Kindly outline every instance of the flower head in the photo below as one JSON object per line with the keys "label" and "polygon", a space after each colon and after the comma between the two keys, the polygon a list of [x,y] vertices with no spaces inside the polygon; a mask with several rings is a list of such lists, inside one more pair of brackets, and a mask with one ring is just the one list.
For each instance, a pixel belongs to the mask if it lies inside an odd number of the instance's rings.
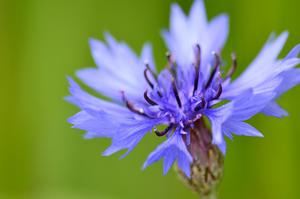
{"label": "flower head", "polygon": [[[223,14],[207,22],[204,6],[202,0],[196,0],[187,17],[177,4],[172,5],[170,30],[162,33],[170,53],[167,56],[167,67],[160,72],[156,71],[149,43],[144,46],[140,58],[126,44],[117,42],[112,36],[106,34],[106,43],[91,39],[90,44],[97,67],[78,71],[77,75],[84,83],[110,99],[107,101],[93,96],[83,90],[69,77],[71,96],[67,99],[82,110],[68,120],[74,127],[87,131],[85,138],[107,137],[112,139],[112,145],[102,153],[106,156],[127,148],[126,156],[136,146],[147,133],[153,131],[156,136],[163,141],[149,156],[144,164],[144,168],[153,163],[163,158],[164,174],[168,171],[175,161],[187,177],[191,175],[191,163],[196,160],[195,148],[203,148],[203,152],[207,146],[216,145],[225,155],[226,149],[225,136],[231,138],[233,134],[251,136],[263,136],[260,132],[245,121],[259,113],[263,113],[270,116],[281,117],[288,114],[274,101],[282,94],[300,82],[300,69],[294,68],[300,61],[297,57],[300,51],[300,45],[296,46],[284,59],[278,61],[277,57],[287,38],[287,32],[283,33],[277,38],[273,37],[269,40],[257,57],[240,77],[232,81],[231,77],[237,66],[237,60],[233,53],[232,58],[232,65],[226,74],[222,72],[223,63],[221,57],[221,51],[226,40],[228,31],[228,17]],[[203,118],[208,118],[211,125],[212,134],[208,131],[196,139],[192,130],[204,124]],[[164,125],[165,129],[158,131],[157,125]]]}

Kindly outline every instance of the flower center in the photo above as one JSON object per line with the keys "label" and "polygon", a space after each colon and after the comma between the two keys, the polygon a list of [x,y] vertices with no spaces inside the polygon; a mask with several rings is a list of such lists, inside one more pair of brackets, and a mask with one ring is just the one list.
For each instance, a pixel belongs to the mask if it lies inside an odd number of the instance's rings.
{"label": "flower center", "polygon": [[213,52],[214,60],[211,71],[206,79],[201,72],[201,50],[200,45],[196,44],[195,47],[195,60],[193,64],[193,75],[190,76],[193,80],[190,86],[184,80],[182,85],[180,83],[181,79],[177,64],[173,60],[171,54],[167,54],[168,63],[165,71],[164,70],[158,75],[152,70],[148,63],[145,64],[144,77],[151,90],[150,91],[146,90],[143,95],[146,103],[138,107],[127,99],[123,91],[122,93],[123,101],[129,110],[139,115],[150,118],[166,118],[166,121],[169,125],[162,131],[154,130],[157,136],[163,136],[180,125],[183,130],[193,128],[195,121],[201,118],[204,110],[209,108],[220,101],[220,97],[223,90],[222,84],[226,79],[230,78],[236,69],[237,65],[236,57],[232,53],[232,66],[224,78],[221,77],[220,67],[221,65],[221,59],[219,54]]}

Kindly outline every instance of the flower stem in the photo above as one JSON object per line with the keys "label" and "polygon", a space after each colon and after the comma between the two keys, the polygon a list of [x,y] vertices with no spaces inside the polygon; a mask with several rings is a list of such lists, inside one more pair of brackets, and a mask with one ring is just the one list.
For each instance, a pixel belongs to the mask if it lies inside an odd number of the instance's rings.
{"label": "flower stem", "polygon": [[213,192],[207,195],[204,195],[200,196],[200,199],[217,199],[217,196],[215,192]]}

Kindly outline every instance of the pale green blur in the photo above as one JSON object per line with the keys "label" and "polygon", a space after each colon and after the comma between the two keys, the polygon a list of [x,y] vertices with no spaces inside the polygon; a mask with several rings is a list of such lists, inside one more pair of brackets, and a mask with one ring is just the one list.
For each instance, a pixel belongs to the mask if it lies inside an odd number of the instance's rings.
{"label": "pale green blur", "polygon": [[[84,140],[82,131],[71,129],[66,119],[78,110],[62,100],[68,94],[66,76],[73,75],[75,71],[81,68],[94,65],[89,49],[88,42],[89,37],[103,38],[102,32],[108,31],[118,38],[127,42],[135,50],[139,52],[144,41],[151,41],[154,46],[157,65],[161,68],[165,63],[165,56],[166,49],[160,36],[160,30],[168,26],[170,0],[153,0],[149,1],[135,0],[83,0],[79,1],[63,0],[0,0],[0,105],[0,199],[97,199],[192,199],[197,197],[178,180],[176,175],[172,170],[166,177],[162,175],[161,162],[142,172],[141,167],[147,156],[161,140],[149,134],[127,158],[118,160],[121,153],[108,157],[101,157],[101,152],[111,143],[107,139]],[[300,86],[280,98],[280,102],[291,115],[283,120],[259,116],[251,121],[256,127],[264,133],[265,138],[255,138],[235,137],[234,142],[228,141],[228,150],[225,162],[225,175],[219,193],[221,199],[298,199],[300,195],[299,149]],[[299,0],[207,0],[206,4],[209,18],[221,12],[227,12],[230,17],[230,35],[223,56],[228,63],[230,59],[230,51],[236,51],[238,59],[240,72],[246,67],[258,52],[272,31],[280,32],[288,28],[291,34],[281,56],[285,55],[300,39]],[[180,4],[187,11],[191,4],[192,0],[180,0]]]}

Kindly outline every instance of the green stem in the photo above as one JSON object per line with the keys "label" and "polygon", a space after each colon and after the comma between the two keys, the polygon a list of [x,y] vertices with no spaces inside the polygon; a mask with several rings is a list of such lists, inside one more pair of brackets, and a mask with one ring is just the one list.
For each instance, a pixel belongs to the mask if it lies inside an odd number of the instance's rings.
{"label": "green stem", "polygon": [[215,192],[213,192],[207,195],[204,195],[200,196],[200,199],[217,199],[217,196]]}

